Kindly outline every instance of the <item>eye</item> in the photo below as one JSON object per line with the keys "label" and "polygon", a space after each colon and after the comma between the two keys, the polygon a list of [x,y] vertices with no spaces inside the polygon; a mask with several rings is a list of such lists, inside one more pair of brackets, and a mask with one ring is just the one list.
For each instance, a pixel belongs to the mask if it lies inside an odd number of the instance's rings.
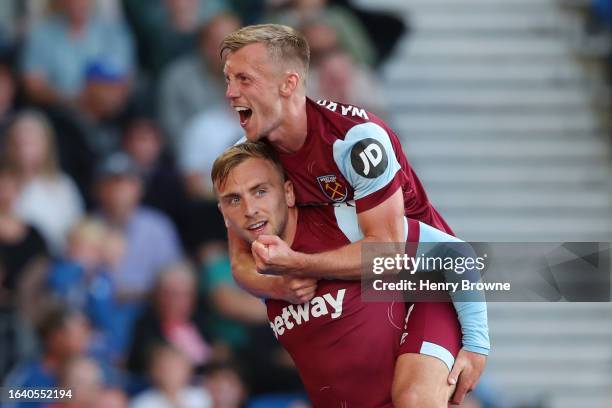
{"label": "eye", "polygon": [[234,205],[232,206],[238,205],[240,201],[239,197],[230,197],[228,201],[229,205]]}
{"label": "eye", "polygon": [[266,191],[265,189],[258,189],[255,194],[257,197],[261,197],[261,196],[265,195]]}

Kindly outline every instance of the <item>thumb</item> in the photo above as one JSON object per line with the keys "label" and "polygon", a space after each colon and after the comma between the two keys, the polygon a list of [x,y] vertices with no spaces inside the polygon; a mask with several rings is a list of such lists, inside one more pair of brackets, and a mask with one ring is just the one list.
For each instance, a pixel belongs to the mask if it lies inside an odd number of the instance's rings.
{"label": "thumb", "polygon": [[268,250],[267,246],[258,240],[253,242],[252,245],[252,251],[254,251],[256,255],[257,255],[262,258],[266,258],[268,254]]}
{"label": "thumb", "polygon": [[456,385],[460,374],[463,369],[463,365],[461,361],[458,362],[456,361],[448,377],[448,383],[451,385]]}

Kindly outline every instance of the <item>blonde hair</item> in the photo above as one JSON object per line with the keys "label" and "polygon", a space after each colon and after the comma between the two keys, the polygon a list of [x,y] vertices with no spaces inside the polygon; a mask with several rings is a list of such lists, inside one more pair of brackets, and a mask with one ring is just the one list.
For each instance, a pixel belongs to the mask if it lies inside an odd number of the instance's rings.
{"label": "blonde hair", "polygon": [[284,170],[274,150],[266,143],[261,141],[255,142],[248,141],[230,147],[223,152],[214,162],[211,173],[211,177],[216,193],[218,188],[224,185],[229,174],[235,167],[249,159],[256,158],[266,160],[273,164],[283,182],[285,181],[285,175]]}
{"label": "blonde hair", "polygon": [[282,63],[288,62],[294,64],[294,68],[298,68],[303,75],[303,82],[307,76],[310,58],[310,51],[309,46],[304,36],[298,31],[288,26],[276,24],[261,24],[259,25],[252,25],[244,27],[230,34],[222,41],[220,54],[223,58],[225,52],[234,52],[250,44],[260,43],[266,46],[269,55],[275,62]]}
{"label": "blonde hair", "polygon": [[110,231],[100,220],[92,217],[84,217],[71,228],[68,235],[68,241],[73,242],[76,240],[84,240],[101,244],[108,238]]}
{"label": "blonde hair", "polygon": [[42,129],[43,136],[46,146],[46,156],[44,160],[43,171],[44,175],[48,177],[55,177],[59,175],[59,169],[57,151],[54,132],[51,123],[43,113],[35,110],[27,110],[19,113],[12,122],[7,132],[7,138],[6,142],[7,146],[7,159],[17,170],[22,177],[22,167],[16,162],[16,158],[11,155],[12,146],[11,145],[15,143],[13,131],[18,125],[28,121],[32,121]]}

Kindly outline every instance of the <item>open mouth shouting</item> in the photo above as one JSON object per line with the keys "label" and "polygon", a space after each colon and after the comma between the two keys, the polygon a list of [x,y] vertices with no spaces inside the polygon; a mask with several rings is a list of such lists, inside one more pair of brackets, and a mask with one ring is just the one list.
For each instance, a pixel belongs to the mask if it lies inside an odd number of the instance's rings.
{"label": "open mouth shouting", "polygon": [[252,111],[250,108],[242,106],[234,106],[234,109],[238,112],[240,120],[240,123],[241,127],[245,128],[248,122],[252,115]]}

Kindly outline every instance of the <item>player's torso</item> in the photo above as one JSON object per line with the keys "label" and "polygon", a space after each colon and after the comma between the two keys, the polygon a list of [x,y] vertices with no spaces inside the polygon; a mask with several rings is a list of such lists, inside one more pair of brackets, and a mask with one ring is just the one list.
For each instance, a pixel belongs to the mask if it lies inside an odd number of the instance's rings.
{"label": "player's torso", "polygon": [[[404,303],[366,303],[361,301],[360,281],[321,280],[315,296],[310,302],[295,306],[279,300],[267,300],[268,317],[274,334],[294,359],[311,400],[316,407],[341,406],[390,407],[390,391],[396,354],[401,334],[401,329],[406,311]],[[336,248],[349,242],[336,221],[336,213],[331,205],[314,208],[301,208],[293,249],[304,252],[319,252]]]}
{"label": "player's torso", "polygon": [[[398,138],[380,119],[361,108],[329,101],[314,102],[308,99],[306,104],[308,128],[307,138],[303,147],[294,154],[278,154],[288,178],[293,182],[297,206],[345,203],[357,199],[354,188],[345,176],[347,171],[351,172],[353,177],[365,177],[369,179],[383,179],[378,172],[384,172],[386,164],[375,161],[382,156],[370,149],[380,147],[385,153],[389,163],[394,162],[398,170],[393,180],[385,179],[382,184],[396,183],[401,187],[404,201],[405,216],[421,221],[452,234],[452,230],[431,205],[420,182],[407,161]],[[353,144],[347,139],[349,133],[358,134],[359,145],[352,149],[348,155],[350,165],[344,164],[344,175],[340,168],[340,152],[344,146]],[[377,197],[372,201],[377,203]],[[386,139],[381,145],[382,138]]]}
{"label": "player's torso", "polygon": [[[345,179],[334,159],[333,148],[336,141],[344,138],[344,127],[350,126],[350,122],[354,122],[351,111],[343,110],[348,114],[347,118],[337,115],[333,116],[334,121],[310,101],[307,103],[308,121],[308,135],[304,146],[297,154],[280,154],[279,157],[286,171],[288,178],[293,182],[297,205],[306,205],[326,203],[338,203],[347,202],[353,199],[353,190],[349,182]],[[361,109],[355,112],[356,115],[368,115]],[[341,113],[344,105],[335,104],[336,108]],[[358,122],[363,121],[363,116],[357,116]]]}

